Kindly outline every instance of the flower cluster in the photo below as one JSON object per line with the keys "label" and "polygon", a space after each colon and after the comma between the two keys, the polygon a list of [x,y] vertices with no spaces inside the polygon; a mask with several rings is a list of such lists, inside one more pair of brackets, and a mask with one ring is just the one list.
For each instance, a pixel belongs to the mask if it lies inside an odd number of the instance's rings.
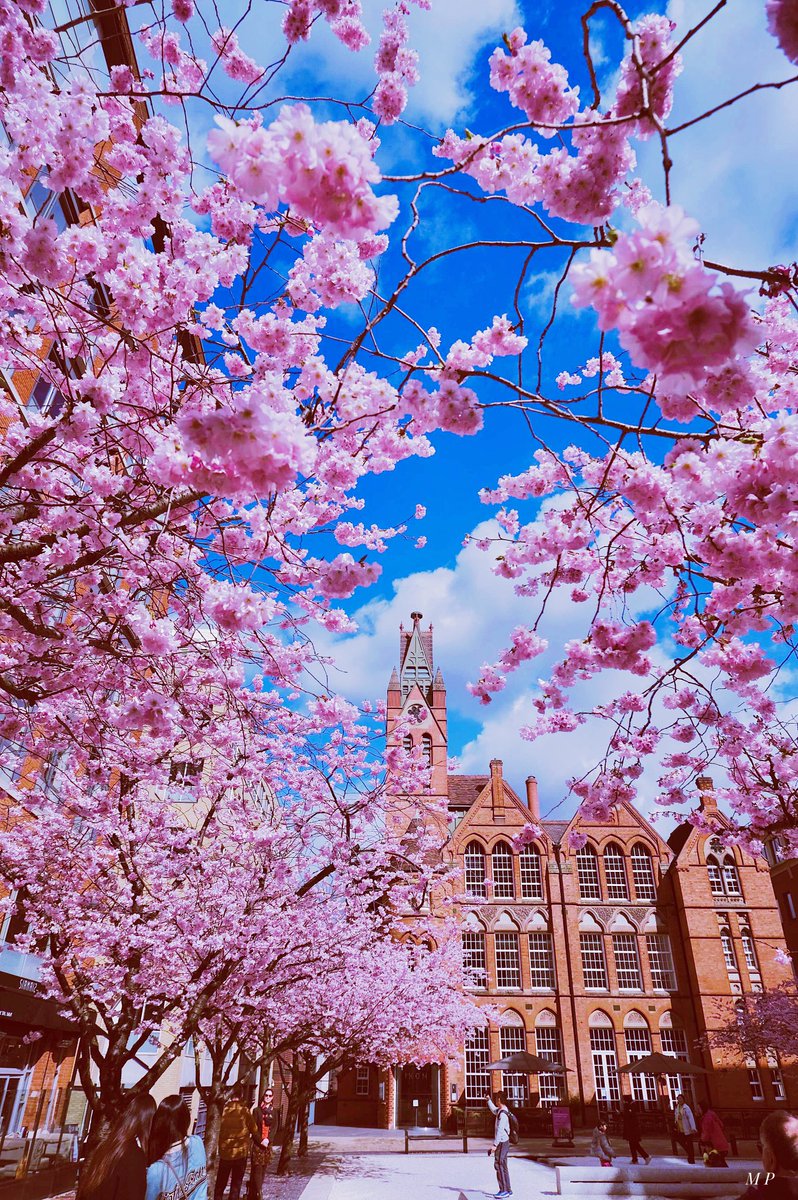
{"label": "flower cluster", "polygon": [[383,17],[384,29],[380,39],[375,65],[379,79],[373,100],[373,111],[387,124],[393,123],[406,108],[408,88],[418,82],[418,54],[407,46],[409,33],[406,17],[407,10],[401,2],[395,9],[385,11]]}
{"label": "flower cluster", "polygon": [[745,298],[728,283],[718,284],[717,276],[695,261],[692,249],[699,227],[676,206],[669,209],[651,203],[638,213],[639,230],[619,236],[613,250],[592,250],[589,262],[577,265],[572,272],[573,302],[577,307],[594,306],[601,329],[617,329],[620,341],[636,363],[656,373],[666,389],[688,389],[704,380],[707,370],[720,367],[753,348],[756,335]]}
{"label": "flower cluster", "polygon": [[666,17],[646,16],[633,25],[634,38],[621,65],[616,102],[602,113],[597,106],[579,108],[579,88],[571,88],[564,67],[552,63],[549,49],[540,41],[527,42],[525,30],[517,29],[505,38],[506,50],[497,49],[491,57],[490,80],[495,90],[507,93],[511,102],[525,113],[536,135],[547,139],[569,130],[572,150],[563,144],[543,154],[535,142],[518,132],[489,141],[471,136],[459,138],[450,129],[434,153],[460,164],[489,193],[504,191],[513,203],[526,206],[541,204],[554,216],[577,223],[598,226],[607,221],[621,201],[620,186],[637,162],[630,138],[649,136],[671,108],[673,83],[681,68],[679,56],[671,53],[670,36],[674,27]]}
{"label": "flower cluster", "polygon": [[791,62],[798,64],[798,4],[793,0],[767,0],[766,8],[768,27],[771,33],[777,40],[782,50]]}
{"label": "flower cluster", "polygon": [[274,211],[283,203],[290,205],[293,214],[334,235],[355,240],[384,228],[393,221],[399,208],[394,196],[377,197],[370,186],[381,179],[367,144],[355,126],[342,122],[316,122],[306,104],[284,107],[272,125],[265,129],[256,121],[237,123],[225,117],[215,118],[219,129],[211,132],[207,141],[210,153],[233,182],[242,196]]}
{"label": "flower cluster", "polygon": [[287,290],[293,304],[308,313],[316,312],[320,307],[335,307],[343,303],[360,301],[367,295],[374,282],[374,272],[361,258],[358,245],[351,241],[337,240],[321,233],[305,243],[301,257],[290,270]]}

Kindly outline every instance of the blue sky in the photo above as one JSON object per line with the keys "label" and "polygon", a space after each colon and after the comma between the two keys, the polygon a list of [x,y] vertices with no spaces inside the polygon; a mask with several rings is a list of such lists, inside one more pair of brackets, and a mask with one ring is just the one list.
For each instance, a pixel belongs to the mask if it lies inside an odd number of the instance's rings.
{"label": "blue sky", "polygon": [[[588,766],[598,755],[604,732],[589,728],[561,739],[547,738],[533,745],[520,739],[517,730],[528,719],[536,680],[565,641],[584,632],[585,617],[564,599],[555,605],[544,633],[552,647],[543,662],[520,673],[487,710],[466,694],[465,683],[502,649],[509,629],[530,617],[528,603],[515,596],[510,584],[492,574],[490,555],[462,545],[466,535],[485,528],[493,510],[479,502],[478,490],[528,466],[535,446],[521,414],[499,407],[486,413],[486,429],[475,439],[436,434],[434,458],[411,461],[365,483],[365,523],[412,526],[381,558],[382,579],[346,606],[361,624],[358,635],[326,641],[321,648],[336,655],[340,669],[332,679],[352,700],[381,696],[395,660],[398,624],[417,608],[435,625],[436,658],[449,684],[450,751],[467,771],[484,771],[491,756],[503,757],[508,780],[520,791],[527,773],[540,777],[542,808],[563,815],[574,808],[565,798],[567,776]],[[798,203],[798,102],[796,88],[760,94],[674,140],[674,199],[697,218],[707,234],[706,255],[730,265],[760,267],[795,258]],[[587,4],[566,0],[432,0],[432,12],[411,11],[412,45],[420,52],[422,81],[412,93],[406,119],[432,136],[399,126],[383,131],[379,162],[386,175],[441,163],[428,153],[447,126],[486,134],[512,122],[514,110],[488,87],[487,62],[502,33],[523,24],[530,38],[542,37],[575,83],[586,86],[579,19]],[[734,0],[686,52],[684,75],[677,82],[672,123],[681,123],[757,81],[787,78],[793,71],[766,31],[763,0]],[[521,251],[499,251],[460,254],[422,277],[403,302],[420,324],[440,329],[444,346],[489,324],[494,314],[510,313]],[[355,57],[341,47],[320,21],[307,45],[294,52],[279,80],[278,95],[334,95],[360,102],[373,86],[372,47]],[[477,236],[530,237],[530,217],[503,204],[475,205],[437,195],[419,252]],[[571,311],[566,300],[546,348],[544,386],[556,393],[552,380],[561,370],[574,370],[598,349],[593,317]],[[533,343],[548,315],[547,301],[562,259],[548,250],[520,301]],[[604,13],[592,25],[594,59],[609,96],[623,45],[614,20]],[[242,45],[264,63],[277,43],[281,5],[262,5],[249,20]],[[710,0],[671,0],[667,7],[635,2],[626,5],[630,15],[667,10],[682,34],[710,11]],[[657,146],[638,144],[639,172],[657,196],[662,194]],[[395,320],[383,332],[387,350],[409,349],[419,340]],[[574,439],[574,429],[562,430],[549,421],[534,430],[557,449]],[[377,44],[383,1],[365,0],[364,7]],[[330,331],[347,336],[357,315],[343,311],[330,321]],[[381,269],[387,287],[399,268],[395,251],[386,253]],[[196,145],[210,114],[191,111]],[[643,781],[642,800],[647,808],[656,790],[656,776]],[[223,6],[224,20],[233,25],[239,5],[231,1]],[[424,522],[410,520],[418,502],[428,509]],[[429,539],[423,551],[413,547],[419,533]],[[488,402],[496,396],[481,387],[480,398]],[[318,116],[333,115],[333,109],[321,104]],[[406,206],[392,232],[402,230]],[[597,698],[607,684],[592,685]]]}

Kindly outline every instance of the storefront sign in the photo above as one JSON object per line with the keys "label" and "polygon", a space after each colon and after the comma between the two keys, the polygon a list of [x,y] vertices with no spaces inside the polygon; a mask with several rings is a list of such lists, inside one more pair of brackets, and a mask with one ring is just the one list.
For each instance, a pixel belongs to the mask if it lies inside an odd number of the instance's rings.
{"label": "storefront sign", "polygon": [[572,1126],[570,1109],[567,1107],[556,1106],[551,1109],[552,1117],[552,1130],[554,1139],[568,1142],[572,1141]]}

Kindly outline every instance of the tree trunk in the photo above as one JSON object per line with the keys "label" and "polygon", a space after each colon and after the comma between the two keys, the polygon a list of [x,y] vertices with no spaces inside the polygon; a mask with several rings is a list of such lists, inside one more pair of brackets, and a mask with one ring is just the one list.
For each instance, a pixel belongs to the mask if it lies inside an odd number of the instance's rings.
{"label": "tree trunk", "polygon": [[302,1102],[299,1114],[299,1140],[297,1153],[299,1158],[303,1158],[307,1156],[308,1150],[308,1140],[309,1110],[310,1102],[306,1095]]}
{"label": "tree trunk", "polygon": [[302,1095],[302,1082],[301,1073],[297,1070],[296,1074],[292,1076],[292,1081],[280,1155],[277,1171],[278,1176],[287,1172],[291,1157],[297,1121]]}
{"label": "tree trunk", "polygon": [[221,1120],[224,1103],[221,1096],[206,1102],[207,1119],[204,1140],[207,1164],[208,1195],[213,1197],[218,1166],[218,1151]]}

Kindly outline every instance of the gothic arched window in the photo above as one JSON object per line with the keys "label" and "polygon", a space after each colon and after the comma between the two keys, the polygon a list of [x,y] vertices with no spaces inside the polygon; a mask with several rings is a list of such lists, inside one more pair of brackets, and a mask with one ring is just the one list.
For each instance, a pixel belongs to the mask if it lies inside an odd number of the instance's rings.
{"label": "gothic arched window", "polygon": [[515,892],[514,879],[513,856],[511,848],[507,843],[502,841],[495,846],[492,852],[493,893],[495,898],[514,898]]}
{"label": "gothic arched window", "polygon": [[485,853],[481,845],[476,842],[470,842],[466,848],[464,857],[465,875],[465,885],[466,891],[470,896],[484,899],[486,895],[485,881],[486,877]]}

